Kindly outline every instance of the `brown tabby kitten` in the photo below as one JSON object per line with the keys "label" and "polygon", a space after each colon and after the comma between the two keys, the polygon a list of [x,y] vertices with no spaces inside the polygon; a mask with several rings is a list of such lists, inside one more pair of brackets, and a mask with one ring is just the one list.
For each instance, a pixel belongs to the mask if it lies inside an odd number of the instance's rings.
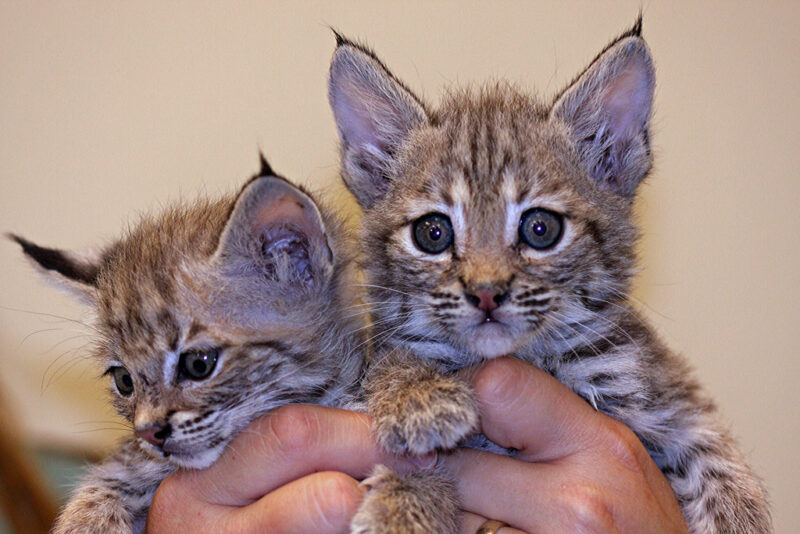
{"label": "brown tabby kitten", "polygon": [[290,402],[341,406],[351,400],[364,363],[358,333],[362,327],[352,314],[353,294],[350,289],[351,255],[347,249],[341,224],[326,211],[320,209],[306,192],[273,173],[262,157],[262,170],[236,195],[216,201],[203,200],[171,208],[157,217],[144,219],[124,237],[99,252],[88,255],[40,247],[20,237],[11,236],[46,275],[76,291],[96,311],[97,356],[107,370],[116,409],[132,424],[136,432],[102,463],[92,468],[75,492],[56,524],[54,533],[129,533],[142,531],[148,507],[161,480],[178,468],[205,468],[212,464],[235,435],[261,414]]}
{"label": "brown tabby kitten", "polygon": [[[764,490],[715,416],[713,403],[702,394],[683,360],[663,346],[645,320],[628,304],[637,233],[632,218],[632,204],[638,184],[652,168],[649,127],[655,78],[652,59],[638,25],[608,45],[575,81],[548,103],[503,84],[452,92],[437,111],[429,108],[389,72],[370,50],[339,37],[330,72],[329,96],[341,138],[343,178],[364,209],[363,240],[374,311],[375,357],[365,387],[378,441],[389,451],[418,454],[458,446],[477,429],[479,410],[468,385],[454,371],[502,355],[514,355],[551,373],[599,410],[626,424],[635,432],[672,485],[692,533],[765,533],[773,530]],[[383,468],[369,482],[370,491],[352,526],[355,532],[456,532],[454,491],[435,473],[406,481]],[[500,449],[474,437],[469,444]]]}

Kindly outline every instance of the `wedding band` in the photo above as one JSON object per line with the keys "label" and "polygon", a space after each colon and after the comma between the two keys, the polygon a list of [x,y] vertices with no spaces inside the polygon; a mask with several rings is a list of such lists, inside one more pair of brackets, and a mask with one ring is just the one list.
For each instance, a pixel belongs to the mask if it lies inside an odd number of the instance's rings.
{"label": "wedding band", "polygon": [[503,527],[508,525],[502,521],[494,520],[487,520],[480,526],[476,533],[477,534],[495,534]]}

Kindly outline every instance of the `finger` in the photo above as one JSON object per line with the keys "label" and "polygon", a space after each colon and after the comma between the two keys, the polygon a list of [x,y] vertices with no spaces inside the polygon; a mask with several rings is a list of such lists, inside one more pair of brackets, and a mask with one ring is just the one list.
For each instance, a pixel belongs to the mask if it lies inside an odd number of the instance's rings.
{"label": "finger", "polygon": [[159,489],[148,514],[146,534],[171,534],[175,532],[190,532],[197,534],[224,532],[235,532],[245,534],[267,532],[273,533],[318,532],[323,534],[347,532],[350,519],[358,507],[363,496],[363,491],[356,480],[338,472],[323,472],[313,474],[291,482],[266,495],[249,506],[237,507],[208,504],[197,495],[176,484],[169,478]]}
{"label": "finger", "polygon": [[546,516],[553,508],[552,497],[559,493],[560,489],[554,479],[558,474],[557,467],[549,464],[529,464],[509,457],[468,449],[460,449],[445,458],[445,464],[456,480],[462,509],[483,517],[502,521],[520,528],[533,524],[547,526]]}
{"label": "finger", "polygon": [[173,475],[164,480],[158,488],[148,511],[145,530],[146,534],[172,534],[178,532],[191,532],[198,534],[205,532],[224,532],[220,525],[229,515],[234,508],[206,503],[193,491],[187,491],[187,486],[179,483],[177,478]]}
{"label": "finger", "polygon": [[368,415],[312,405],[289,405],[269,413],[253,423],[232,442],[217,462],[207,470],[179,472],[175,475],[198,492],[210,503],[237,506],[249,504],[274,489],[302,476],[319,471],[341,471],[355,478],[364,478],[376,463],[384,463],[400,471],[408,471],[414,468],[410,462],[381,452],[372,439]]}
{"label": "finger", "polygon": [[[478,530],[487,520],[486,518],[469,512],[464,512],[461,520],[459,532],[462,534],[476,534]],[[497,534],[526,534],[525,532],[509,526],[505,526],[497,530]]]}
{"label": "finger", "polygon": [[569,455],[586,446],[592,439],[592,418],[598,415],[584,400],[552,376],[538,368],[514,358],[500,358],[489,362],[475,373],[471,381],[481,405],[481,431],[494,442],[505,447],[517,449],[519,458],[529,461],[548,461]]}
{"label": "finger", "polygon": [[356,480],[342,473],[334,472],[322,472],[313,474],[291,482],[273,491],[249,506],[237,509],[229,520],[230,528],[223,531],[247,533],[293,534],[299,532],[311,532],[325,534],[348,533],[350,520],[357,509],[363,497],[363,490]]}
{"label": "finger", "polygon": [[[582,459],[577,462],[529,463],[509,457],[476,450],[461,449],[445,458],[446,466],[456,479],[463,510],[485,517],[499,520],[534,534],[549,532],[640,532],[648,520],[660,526],[652,532],[684,532],[683,528],[663,527],[670,522],[663,518],[683,518],[673,495],[659,495],[634,471],[624,468],[615,459],[608,463],[604,457],[596,457],[590,465]],[[648,510],[649,519],[625,513],[627,503],[637,502],[637,510]]]}
{"label": "finger", "polygon": [[473,383],[481,405],[481,431],[494,442],[518,450],[513,457],[530,462],[544,462],[563,458],[581,451],[586,469],[594,469],[599,461],[605,466],[613,465],[635,477],[643,475],[649,486],[661,495],[672,495],[671,487],[634,433],[625,425],[593,409],[584,400],[553,377],[540,369],[516,359],[504,358],[489,363],[474,374]]}

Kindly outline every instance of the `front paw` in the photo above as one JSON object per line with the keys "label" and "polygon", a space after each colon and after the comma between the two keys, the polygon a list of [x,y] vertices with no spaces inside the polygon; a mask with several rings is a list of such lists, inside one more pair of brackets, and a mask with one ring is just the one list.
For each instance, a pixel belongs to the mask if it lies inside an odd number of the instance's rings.
{"label": "front paw", "polygon": [[454,534],[458,531],[457,515],[458,505],[455,486],[443,472],[420,472],[404,475],[398,475],[385,466],[377,465],[369,477],[362,482],[367,491],[365,498],[351,522],[351,534],[427,534],[431,533]]}
{"label": "front paw", "polygon": [[54,524],[51,534],[131,534],[142,531],[134,526],[134,519],[120,497],[104,488],[95,486],[81,488],[68,503]]}
{"label": "front paw", "polygon": [[454,448],[463,439],[477,430],[479,419],[478,406],[468,385],[452,377],[437,376],[415,384],[398,392],[397,396],[380,409],[372,409],[377,440],[385,450],[400,454],[408,453],[420,456],[438,449],[446,450]]}
{"label": "front paw", "polygon": [[56,522],[53,527],[51,534],[134,534],[135,530],[133,525],[129,522],[127,517],[118,517],[113,514],[96,513],[91,510],[87,510],[78,514],[67,513],[62,515]]}

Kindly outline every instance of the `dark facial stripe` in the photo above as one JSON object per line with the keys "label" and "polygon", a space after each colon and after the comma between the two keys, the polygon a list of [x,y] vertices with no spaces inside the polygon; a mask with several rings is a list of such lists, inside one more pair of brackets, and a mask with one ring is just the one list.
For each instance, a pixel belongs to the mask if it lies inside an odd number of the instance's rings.
{"label": "dark facial stripe", "polygon": [[263,340],[248,343],[243,345],[242,347],[260,349],[269,349],[280,353],[287,356],[296,362],[306,362],[313,361],[314,358],[309,354],[304,352],[299,352],[295,350],[290,346],[278,340]]}
{"label": "dark facial stripe", "polygon": [[193,320],[189,328],[186,336],[187,342],[193,339],[193,338],[206,331],[206,327],[198,322]]}
{"label": "dark facial stripe", "polygon": [[169,348],[173,351],[177,350],[180,334],[180,329],[176,320],[170,311],[164,308],[158,315],[157,320],[160,329],[165,332],[165,336],[168,341]]}

